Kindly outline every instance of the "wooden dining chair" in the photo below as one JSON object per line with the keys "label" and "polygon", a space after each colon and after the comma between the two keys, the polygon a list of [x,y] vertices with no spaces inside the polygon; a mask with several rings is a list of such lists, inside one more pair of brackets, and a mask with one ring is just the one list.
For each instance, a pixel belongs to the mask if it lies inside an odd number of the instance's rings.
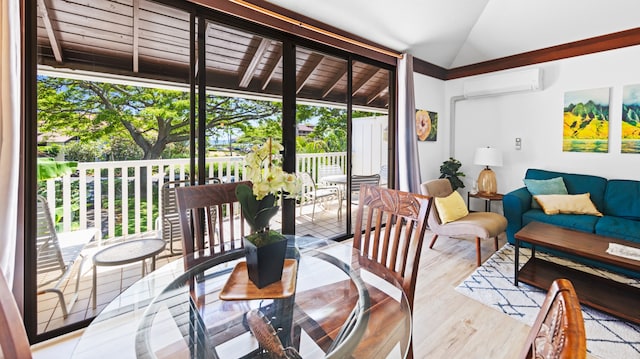
{"label": "wooden dining chair", "polygon": [[213,256],[235,250],[243,249],[243,237],[249,233],[238,201],[235,192],[236,187],[240,184],[252,185],[250,181],[199,185],[175,188],[176,198],[182,232],[182,242],[184,254],[196,253],[193,257],[184,255],[186,269]]}
{"label": "wooden dining chair", "polygon": [[563,359],[583,359],[587,357],[586,342],[586,335],[582,313],[578,297],[571,282],[566,279],[556,279],[551,285],[536,320],[533,325],[522,352],[519,358],[526,359],[548,359],[552,358]]}
{"label": "wooden dining chair", "polygon": [[14,358],[27,359],[32,357],[30,346],[20,313],[12,292],[8,286],[6,279],[0,268],[0,326],[1,330],[0,341],[0,349],[5,359]]}
{"label": "wooden dining chair", "polygon": [[[362,184],[360,190],[360,198],[356,218],[356,224],[353,241],[353,247],[359,250],[362,255],[386,267],[402,285],[412,312],[414,301],[416,284],[421,251],[426,229],[427,219],[431,206],[431,198],[427,196],[380,187],[374,185]],[[413,358],[412,342],[410,340],[407,358]]]}

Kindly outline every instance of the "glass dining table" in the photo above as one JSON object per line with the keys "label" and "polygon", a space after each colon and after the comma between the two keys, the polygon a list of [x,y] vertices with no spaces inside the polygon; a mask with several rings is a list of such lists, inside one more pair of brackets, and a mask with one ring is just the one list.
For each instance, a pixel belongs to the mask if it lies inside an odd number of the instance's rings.
{"label": "glass dining table", "polygon": [[405,358],[408,351],[412,328],[410,307],[400,283],[389,270],[364,256],[349,244],[306,237],[292,237],[288,239],[287,260],[295,263],[291,286],[278,283],[247,294],[229,293],[230,284],[244,260],[243,252],[233,252],[221,257],[215,257],[185,271],[182,257],[140,279],[108,305],[85,330],[74,351],[72,358],[280,358]]}

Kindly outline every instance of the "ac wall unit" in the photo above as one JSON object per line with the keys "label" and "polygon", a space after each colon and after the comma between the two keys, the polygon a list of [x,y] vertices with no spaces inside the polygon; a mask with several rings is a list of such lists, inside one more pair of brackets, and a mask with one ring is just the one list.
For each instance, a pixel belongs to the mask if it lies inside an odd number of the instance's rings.
{"label": "ac wall unit", "polygon": [[486,96],[495,96],[504,94],[542,90],[542,70],[538,68],[525,70],[508,72],[499,74],[482,76],[465,81],[463,85],[463,94],[465,98],[481,97]]}

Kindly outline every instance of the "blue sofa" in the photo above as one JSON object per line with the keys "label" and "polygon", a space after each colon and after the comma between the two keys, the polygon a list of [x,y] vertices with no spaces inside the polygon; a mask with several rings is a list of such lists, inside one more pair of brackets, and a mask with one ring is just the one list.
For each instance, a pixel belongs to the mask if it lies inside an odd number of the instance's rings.
{"label": "blue sofa", "polygon": [[[568,194],[575,194],[590,193],[590,197],[595,206],[603,215],[602,217],[589,215],[563,214],[547,215],[542,210],[531,207],[532,196],[526,187],[519,188],[505,195],[503,201],[504,214],[508,221],[506,232],[508,243],[515,244],[514,234],[524,226],[533,221],[542,222],[580,231],[598,234],[604,236],[624,239],[633,242],[640,243],[640,181],[630,180],[610,180],[597,176],[556,172],[539,169],[528,169],[525,176],[526,179],[546,180],[558,177],[563,177]],[[607,269],[635,277],[640,278],[640,273],[633,272],[628,270],[581,258],[570,257],[583,263]]]}

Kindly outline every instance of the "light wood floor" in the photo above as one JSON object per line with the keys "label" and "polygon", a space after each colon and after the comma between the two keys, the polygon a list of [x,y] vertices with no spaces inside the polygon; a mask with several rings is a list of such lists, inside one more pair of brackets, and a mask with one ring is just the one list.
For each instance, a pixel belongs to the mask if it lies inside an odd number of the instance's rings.
{"label": "light wood floor", "polygon": [[[455,287],[475,270],[475,240],[439,237],[433,249],[427,248],[432,236],[429,232],[426,236],[420,263],[420,270],[417,281],[413,320],[414,328],[413,340],[415,358],[517,358],[531,327],[455,291]],[[482,260],[486,260],[493,252],[493,241],[483,241],[482,246]],[[506,238],[500,237],[500,246],[504,245]]]}
{"label": "light wood floor", "polygon": [[[453,239],[440,236],[433,249],[427,248],[432,235],[427,232],[420,263],[420,272],[418,276],[413,322],[414,326],[414,358],[443,358],[448,359],[467,358],[517,358],[531,327],[455,291],[455,287],[475,270],[475,242],[471,239]],[[80,333],[73,333],[65,338],[60,338],[34,346],[34,357],[40,359],[65,358],[70,356]],[[485,261],[493,252],[493,243],[485,240],[482,244],[482,257]],[[503,235],[500,239],[500,247],[506,242]]]}

